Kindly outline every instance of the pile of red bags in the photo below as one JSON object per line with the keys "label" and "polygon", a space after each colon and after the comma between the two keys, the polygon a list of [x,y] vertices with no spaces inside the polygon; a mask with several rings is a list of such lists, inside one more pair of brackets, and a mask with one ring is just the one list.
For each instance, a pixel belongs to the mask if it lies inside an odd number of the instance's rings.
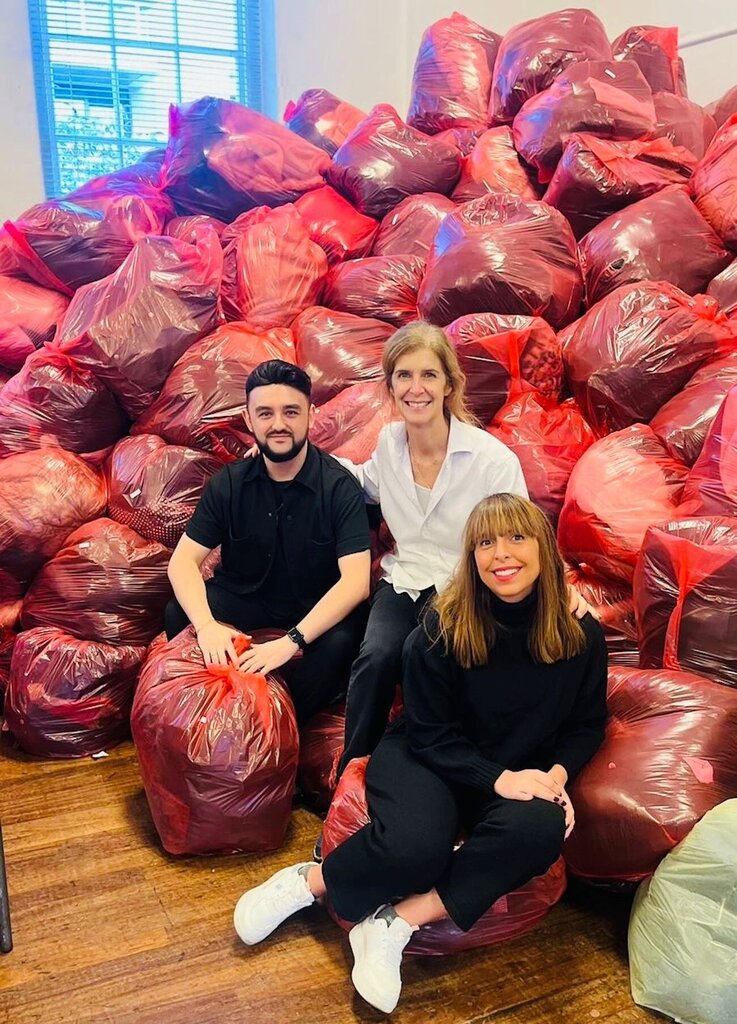
{"label": "pile of red bags", "polygon": [[737,633],[733,627],[737,610],[737,518],[715,517],[691,518],[649,527],[638,557],[634,580],[634,593],[640,652],[640,666],[686,670],[737,688]]}
{"label": "pile of red bags", "polygon": [[[419,955],[443,955],[486,946],[523,934],[535,926],[560,899],[566,889],[566,876],[563,858],[559,858],[545,874],[534,878],[519,889],[500,897],[469,931],[463,932],[448,918],[428,925],[416,932],[407,947],[407,953]],[[322,852],[326,858],[334,849],[370,821],[365,792],[365,776],[368,758],[351,760],[341,777],[324,824]],[[353,924],[340,920],[330,908],[334,918],[347,931]]]}
{"label": "pile of red bags", "polygon": [[319,408],[310,437],[313,444],[335,456],[346,458],[356,464],[362,464],[370,458],[376,446],[381,429],[396,416],[392,401],[383,382],[368,381],[350,386]]}
{"label": "pile of red bags", "polygon": [[184,447],[168,445],[157,436],[144,434],[124,438],[116,445],[107,466],[108,492],[108,514],[115,521],[129,527],[143,538],[157,542],[169,548],[174,548],[193,514],[207,482],[222,466],[220,460],[212,455]]}
{"label": "pile of red bags", "polygon": [[[232,667],[204,667],[192,628],[188,628],[171,642],[158,645],[147,657],[136,692],[131,722],[142,778],[153,820],[164,848],[171,854],[201,854],[269,851],[277,848],[283,840],[290,815],[299,744],[295,712],[289,694],[278,676],[245,675]],[[247,644],[237,646],[241,653]]]}
{"label": "pile of red bags", "polygon": [[382,375],[381,365],[383,349],[387,340],[394,332],[394,328],[383,321],[335,311],[321,307],[313,307],[304,311],[292,324],[296,346],[296,361],[309,375],[312,382],[312,402],[319,407],[350,385],[370,380],[379,380]]}
{"label": "pile of red bags", "polygon": [[539,198],[538,191],[531,172],[522,161],[515,148],[511,129],[505,125],[484,132],[468,155],[463,158],[460,176],[452,194],[452,199],[459,203],[482,197],[487,192],[499,191],[506,192],[526,200],[535,200]]}
{"label": "pile of red bags", "polygon": [[347,260],[358,259],[369,254],[379,226],[377,221],[362,214],[337,192],[328,185],[305,194],[294,205],[306,227],[311,239],[323,249],[330,265]]}
{"label": "pile of red bags", "polygon": [[132,427],[132,433],[157,434],[170,444],[212,452],[225,462],[240,457],[253,442],[243,417],[246,406],[245,385],[248,375],[260,362],[276,358],[291,362],[295,361],[293,336],[290,330],[280,328],[262,333],[256,332],[248,324],[230,323],[217,329],[201,341],[192,346],[171,370],[158,397]]}
{"label": "pile of red bags", "polygon": [[734,115],[723,124],[710,143],[704,156],[695,169],[691,184],[695,202],[700,211],[730,250],[737,251],[737,115]]}
{"label": "pile of red bags", "polygon": [[36,756],[46,758],[74,758],[87,756],[108,749],[130,736],[129,720],[136,678],[145,654],[145,646],[116,645],[76,639],[60,628],[40,627],[24,631],[16,641],[5,701],[5,723],[22,749]]}
{"label": "pile of red bags", "polygon": [[733,385],[727,393],[706,435],[702,449],[689,474],[683,493],[684,513],[737,516],[737,385]]}
{"label": "pile of red bags", "polygon": [[325,89],[308,89],[295,101],[288,101],[283,115],[283,119],[288,128],[313,145],[323,150],[331,157],[366,116],[364,112],[344,101]]}
{"label": "pile of red bags", "polygon": [[447,214],[455,209],[455,203],[449,198],[438,193],[423,193],[418,195],[408,197],[396,205],[382,220],[372,248],[372,255],[377,256],[407,255],[427,259],[437,230]]}
{"label": "pile of red bags", "polygon": [[564,856],[570,873],[595,883],[637,882],[650,875],[660,861],[708,810],[737,793],[737,756],[733,742],[737,725],[737,693],[694,674],[670,669],[653,670],[612,666],[609,673],[608,718],[605,741],[574,783],[570,794],[576,811],[576,825],[565,845]]}
{"label": "pile of red bags", "polygon": [[437,231],[418,298],[418,308],[422,317],[436,324],[445,325],[465,314],[483,311],[544,317],[554,328],[563,326],[578,316],[583,289],[573,233],[563,215],[544,203],[524,201],[502,193],[490,193],[484,197],[465,204],[446,217]]}
{"label": "pile of red bags", "polygon": [[26,358],[45,343],[51,341],[68,305],[68,299],[60,293],[13,277],[1,277],[0,282],[0,367],[15,371],[21,368]]}
{"label": "pile of red bags", "polygon": [[665,92],[685,96],[687,91],[684,61],[678,56],[678,29],[674,27],[645,26],[631,26],[613,41],[612,48],[615,59],[635,62],[650,86],[653,92]]}
{"label": "pile of red bags", "polygon": [[425,269],[425,260],[418,256],[408,255],[388,256],[384,255],[349,261],[333,267],[326,277],[323,300],[325,305],[335,310],[360,316],[377,318],[398,327],[417,319],[417,297]]}

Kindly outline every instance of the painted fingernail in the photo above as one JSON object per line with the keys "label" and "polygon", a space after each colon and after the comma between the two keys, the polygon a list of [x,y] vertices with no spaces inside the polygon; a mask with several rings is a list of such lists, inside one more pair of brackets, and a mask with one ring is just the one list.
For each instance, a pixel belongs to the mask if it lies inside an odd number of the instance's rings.
{"label": "painted fingernail", "polygon": [[554,802],[558,803],[560,802],[560,798],[556,796],[555,798],[554,796]]}

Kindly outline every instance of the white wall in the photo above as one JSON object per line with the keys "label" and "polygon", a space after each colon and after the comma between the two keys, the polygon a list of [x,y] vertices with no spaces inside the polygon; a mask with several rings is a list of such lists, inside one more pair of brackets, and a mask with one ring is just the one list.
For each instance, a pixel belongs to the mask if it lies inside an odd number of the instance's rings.
{"label": "white wall", "polygon": [[[495,9],[489,0],[282,0],[269,0],[275,10],[273,47],[277,60],[276,92],[268,97],[270,111],[280,117],[287,100],[296,98],[305,88],[322,86],[365,110],[378,102],[391,102],[404,115],[408,104],[413,63],[424,27],[457,9],[501,34],[513,24],[565,5],[547,0],[526,0],[505,10]],[[4,156],[0,163],[0,220],[14,216],[44,196],[26,0],[2,0],[0,7],[0,134]],[[633,23],[679,24],[682,40],[737,25],[737,8],[732,0],[639,0],[594,0],[589,5],[602,19],[612,37]],[[737,82],[737,35],[683,50],[691,97],[702,104],[713,100]]]}

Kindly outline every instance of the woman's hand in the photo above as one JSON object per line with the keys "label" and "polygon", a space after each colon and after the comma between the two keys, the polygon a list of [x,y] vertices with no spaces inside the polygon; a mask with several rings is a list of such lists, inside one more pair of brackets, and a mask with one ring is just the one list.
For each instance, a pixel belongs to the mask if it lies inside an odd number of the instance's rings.
{"label": "woman's hand", "polygon": [[501,773],[494,784],[494,791],[503,798],[527,801],[536,797],[558,803],[562,803],[563,785],[548,773],[534,769],[527,769],[519,771],[506,770]]}
{"label": "woman's hand", "polygon": [[562,792],[561,806],[562,806],[565,813],[565,821],[566,829],[564,838],[567,839],[573,830],[575,823],[575,815],[572,802],[565,787]]}
{"label": "woman's hand", "polygon": [[286,635],[281,638],[252,646],[242,654],[239,660],[239,669],[244,672],[265,674],[277,669],[289,661],[300,650],[297,644]]}
{"label": "woman's hand", "polygon": [[199,628],[196,632],[197,641],[203,656],[205,666],[215,665],[226,666],[229,658],[235,667],[239,663],[234,641],[243,634],[231,627],[218,622],[214,618]]}
{"label": "woman's hand", "polygon": [[575,587],[569,584],[568,586],[569,594],[569,611],[578,619],[582,619],[588,612],[594,618],[598,620],[599,616],[597,612],[578,591]]}

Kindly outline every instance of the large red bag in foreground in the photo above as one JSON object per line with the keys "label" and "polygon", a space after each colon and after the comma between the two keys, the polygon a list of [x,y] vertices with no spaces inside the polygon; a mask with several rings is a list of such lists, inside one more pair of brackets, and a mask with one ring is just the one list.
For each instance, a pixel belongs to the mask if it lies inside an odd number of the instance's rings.
{"label": "large red bag in foreground", "polygon": [[162,170],[162,183],[181,214],[205,214],[230,223],[240,213],[261,205],[276,206],[294,201],[305,192],[324,185],[323,176],[330,164],[328,154],[262,114],[228,100],[204,97],[191,104],[170,108],[169,141]]}
{"label": "large red bag in foreground", "polygon": [[223,465],[214,455],[179,446],[167,445],[159,436],[143,434],[124,438],[115,446],[106,468],[109,487],[108,514],[114,520],[127,526],[146,539],[156,541],[169,548],[175,547],[193,514],[207,482]]}
{"label": "large red bag in foreground", "polygon": [[452,194],[452,199],[459,203],[470,201],[490,192],[497,191],[508,192],[522,199],[537,200],[539,195],[532,173],[522,162],[515,149],[511,129],[505,125],[484,131],[473,149],[463,160],[460,177]]}
{"label": "large red bag in foreground", "polygon": [[383,218],[372,248],[372,255],[377,256],[400,255],[411,255],[427,259],[437,230],[446,215],[455,209],[455,204],[451,199],[438,193],[424,193],[408,197],[401,202]]}
{"label": "large red bag in foreground", "polygon": [[661,406],[681,390],[700,366],[733,347],[732,330],[714,301],[702,296],[690,297],[669,283],[645,282],[625,285],[608,295],[560,335],[568,383],[586,418],[598,434],[621,429],[636,421],[649,421]]}
{"label": "large red bag in foreground", "polygon": [[707,293],[716,299],[720,307],[729,318],[737,318],[737,258],[716,277],[712,281],[708,286]]}
{"label": "large red bag in foreground", "polygon": [[612,60],[612,50],[603,24],[592,12],[584,9],[564,9],[513,26],[505,35],[500,46],[494,71],[490,101],[490,118],[496,123],[510,123],[524,103],[533,96],[547,89],[560,74],[572,63],[590,60]]}
{"label": "large red bag in foreground", "polygon": [[394,108],[385,103],[375,107],[335,154],[326,179],[365,215],[380,219],[407,196],[427,192],[449,194],[458,178],[461,156],[457,148],[442,141],[438,142],[404,123]]}
{"label": "large red bag in foreground", "polygon": [[687,91],[684,61],[678,56],[678,28],[673,26],[665,27],[639,25],[628,28],[615,39],[611,45],[615,59],[635,61],[653,92],[668,92],[685,96]]}
{"label": "large red bag in foreground", "polygon": [[297,362],[308,374],[312,382],[312,402],[319,407],[350,385],[370,380],[379,380],[382,376],[382,355],[386,341],[394,332],[393,326],[380,320],[335,311],[322,307],[313,307],[304,311],[291,325],[295,336]]}
{"label": "large red bag in foreground", "polygon": [[158,646],[149,655],[140,677],[130,722],[150,810],[164,849],[173,854],[199,854],[270,851],[281,845],[289,821],[298,756],[298,731],[292,701],[279,676],[244,675],[231,666],[205,668],[191,626],[169,643]]}
{"label": "large red bag in foreground", "polygon": [[737,631],[733,628],[737,615],[737,518],[705,517],[685,519],[648,528],[638,557],[634,580],[634,596],[642,666],[692,671],[720,683],[737,687]]}
{"label": "large red bag in foreground", "polygon": [[728,265],[731,258],[720,239],[692,202],[684,185],[669,186],[609,217],[591,230],[579,243],[579,257],[586,284],[586,297],[589,307],[621,285],[642,281],[669,282],[691,295],[704,291],[710,280]]}
{"label": "large red bag in foreground", "polygon": [[516,116],[513,125],[514,145],[522,157],[536,169],[541,182],[549,181],[561,156],[566,136],[573,132],[588,132],[604,138],[625,140],[643,138],[654,130],[656,122],[651,91],[634,62],[598,61],[573,64],[560,75],[549,89],[528,100]]}
{"label": "large red bag in foreground", "polygon": [[729,249],[737,252],[737,115],[733,115],[718,131],[712,140],[704,156],[695,169],[691,184],[696,205]]}
{"label": "large red bag in foreground", "polygon": [[342,701],[318,713],[302,729],[300,735],[299,768],[299,781],[301,790],[318,810],[327,810],[335,788],[335,779],[338,763],[344,747],[345,719],[345,702]]}
{"label": "large red bag in foreground", "polygon": [[548,516],[555,524],[563,504],[568,480],[575,464],[595,439],[593,432],[582,416],[573,398],[560,405],[533,391],[521,394],[511,400],[498,411],[487,428],[490,433],[512,450],[519,459],[530,497]]}
{"label": "large red bag in foreground", "polygon": [[106,502],[106,490],[103,477],[75,455],[58,448],[41,448],[0,459],[0,605],[21,599],[37,570],[59,550],[70,532],[103,513]]}
{"label": "large red bag in foreground", "polygon": [[614,141],[582,133],[569,136],[565,142],[562,156],[545,193],[545,202],[559,209],[569,221],[578,239],[611,214],[672,184],[684,184],[689,180],[697,161],[687,150],[675,147],[668,139],[638,141]]}
{"label": "large red bag in foreground", "polygon": [[[407,953],[421,955],[445,955],[492,944],[523,934],[534,927],[561,898],[566,888],[565,865],[561,856],[545,874],[535,877],[518,889],[499,898],[469,931],[463,932],[448,918],[425,926],[414,934],[407,948]],[[369,758],[352,760],[344,771],[333,798],[323,829],[323,856],[327,857],[333,850],[370,821],[365,791],[365,774]],[[347,930],[353,925],[334,916],[340,925]]]}
{"label": "large red bag in foreground", "polygon": [[317,243],[324,251],[330,266],[343,261],[360,258],[369,255],[379,225],[377,221],[362,214],[335,190],[327,186],[306,193],[294,205],[306,227],[312,241]]}
{"label": "large red bag in foreground", "polygon": [[430,135],[455,127],[486,128],[492,74],[501,37],[461,14],[455,12],[449,17],[443,18],[428,27],[423,34],[414,67],[410,105],[406,123]]}
{"label": "large red bag in foreground", "polygon": [[377,256],[351,261],[334,266],[326,278],[323,299],[324,304],[332,309],[360,316],[380,319],[398,327],[417,319],[417,296],[425,269],[425,260],[418,256],[398,255],[394,256]]}
{"label": "large red bag in foreground", "polygon": [[427,269],[418,297],[418,308],[422,317],[442,326],[465,314],[483,312],[541,316],[557,329],[578,316],[583,289],[574,236],[564,216],[545,203],[524,201],[504,193],[490,193],[463,205],[444,219],[435,236]]}
{"label": "large red bag in foreground", "polygon": [[612,666],[609,673],[608,719],[604,743],[573,784],[571,798],[576,811],[576,825],[565,846],[565,859],[570,873],[594,883],[637,882],[651,874],[661,860],[712,807],[737,794],[737,693],[696,675],[669,669],[653,670]]}
{"label": "large red bag in foreground", "polygon": [[45,347],[28,357],[23,367],[0,392],[0,457],[45,446],[58,446],[78,454],[94,464],[103,461],[116,441],[124,434],[129,422],[112,395],[91,371],[75,364],[73,359],[56,349]]}
{"label": "large red bag in foreground", "polygon": [[0,366],[14,371],[21,368],[26,358],[45,343],[51,341],[68,305],[68,299],[59,292],[11,277],[0,277]]}
{"label": "large red bag in foreground", "polygon": [[558,542],[565,558],[578,564],[586,564],[594,574],[617,580],[631,581],[638,553],[648,526],[675,518],[688,470],[670,457],[662,444],[649,427],[637,424],[597,441],[584,453],[571,474],[558,526]]}
{"label": "large red bag in foreground", "polygon": [[327,258],[322,248],[310,238],[306,226],[293,204],[273,210],[264,206],[242,215],[224,231],[221,240],[223,248],[223,273],[222,296],[223,308],[228,319],[246,321],[257,331],[265,331],[275,327],[287,327],[302,310],[319,302],[327,268]]}
{"label": "large red bag in foreground", "polygon": [[604,633],[607,646],[609,663],[637,667],[639,663],[639,654],[632,588],[631,584],[602,578],[587,571],[587,566],[566,565],[566,582],[578,591],[594,609]]}
{"label": "large red bag in foreground", "polygon": [[132,433],[155,433],[169,443],[214,453],[223,461],[231,461],[244,453],[254,441],[242,417],[246,406],[245,385],[248,375],[262,361],[278,358],[288,362],[296,361],[292,332],[283,328],[257,334],[248,324],[233,322],[220,327],[188,350],[171,371],[158,397],[133,426]]}
{"label": "large red bag in foreground", "polygon": [[45,758],[71,758],[87,756],[110,748],[128,738],[130,713],[136,679],[146,646],[121,646],[76,639],[59,628],[40,627],[23,632],[16,642],[5,703],[5,722],[20,746],[28,753]]}
{"label": "large red bag in foreground", "polygon": [[331,157],[366,116],[365,112],[344,101],[325,89],[308,89],[300,95],[296,101],[289,101],[284,109],[283,119],[288,128],[313,145],[323,150]]}
{"label": "large red bag in foreground", "polygon": [[212,329],[219,320],[218,298],[222,273],[222,251],[215,231],[207,230],[198,236],[197,245],[190,245],[175,238],[152,236],[140,241],[114,275],[81,289],[69,307],[54,344],[96,375],[117,397],[129,416],[139,416],[156,396],[174,363],[198,337]]}
{"label": "large red bag in foreground", "polygon": [[737,384],[728,391],[706,436],[703,447],[687,479],[683,494],[684,514],[696,514],[737,516]]}
{"label": "large red bag in foreground", "polygon": [[68,536],[63,546],[36,576],[24,602],[21,619],[23,630],[41,626],[53,626],[64,630],[79,638],[114,644],[145,645],[161,630],[164,608],[172,593],[166,572],[171,552],[161,544],[145,540],[128,527],[102,517],[81,527]]}
{"label": "large red bag in foreground", "polygon": [[653,96],[656,118],[656,125],[652,138],[668,138],[675,146],[686,148],[698,161],[702,158],[716,131],[717,127],[712,117],[707,114],[702,107],[686,98],[666,92],[660,92]]}
{"label": "large red bag in foreground", "polygon": [[383,382],[368,381],[350,386],[319,408],[310,437],[311,443],[333,455],[346,458],[358,465],[370,459],[376,446],[381,429],[396,416],[392,401]]}

